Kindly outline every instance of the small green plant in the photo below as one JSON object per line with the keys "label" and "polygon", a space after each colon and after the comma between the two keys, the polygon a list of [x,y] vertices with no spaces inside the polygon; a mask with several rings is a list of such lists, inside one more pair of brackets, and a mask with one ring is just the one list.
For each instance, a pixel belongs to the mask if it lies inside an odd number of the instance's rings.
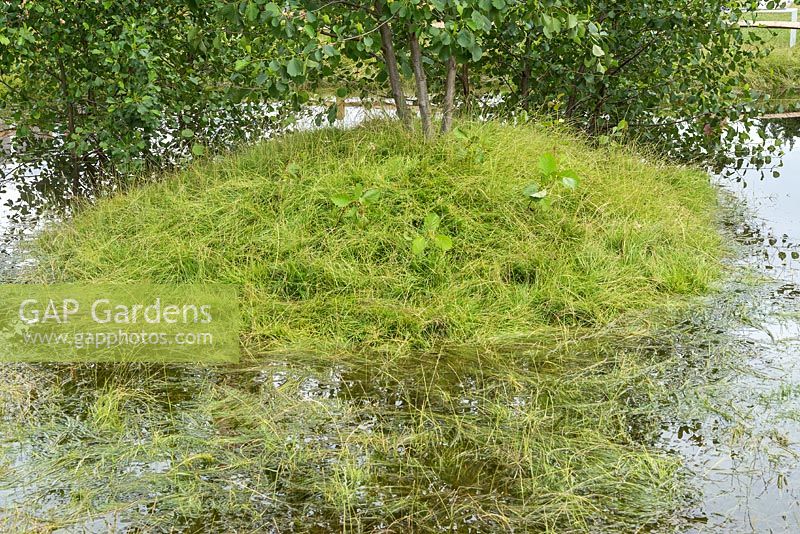
{"label": "small green plant", "polygon": [[373,188],[365,189],[362,183],[358,183],[351,194],[335,194],[330,197],[331,202],[341,210],[339,220],[343,217],[348,218],[355,218],[359,220],[366,220],[366,210],[368,206],[375,203],[380,195],[380,191]]}
{"label": "small green plant", "polygon": [[603,135],[599,136],[598,141],[599,145],[604,146],[609,144],[616,140],[621,140],[628,128],[628,122],[624,119],[622,119],[617,126],[613,127],[609,135]]}
{"label": "small green plant", "polygon": [[[560,181],[561,185],[570,190],[575,190],[578,186],[580,182],[580,177],[572,169],[559,169],[558,161],[554,154],[550,153],[546,153],[539,157],[538,166],[540,174],[542,180],[549,183]],[[535,202],[540,204],[544,207],[548,206],[549,200],[547,190],[542,188],[538,182],[532,182],[523,189],[523,195],[529,199],[529,207]]]}
{"label": "small green plant", "polygon": [[441,220],[437,214],[433,213],[426,214],[423,224],[422,234],[412,238],[410,236],[411,244],[411,249],[414,255],[420,257],[425,254],[431,244],[442,252],[446,252],[453,248],[452,237],[438,232]]}

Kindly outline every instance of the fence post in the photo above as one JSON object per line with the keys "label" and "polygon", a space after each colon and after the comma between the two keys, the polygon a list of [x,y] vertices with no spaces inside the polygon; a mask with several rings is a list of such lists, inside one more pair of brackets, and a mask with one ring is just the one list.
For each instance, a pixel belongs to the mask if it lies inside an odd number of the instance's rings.
{"label": "fence post", "polygon": [[[790,32],[790,38],[789,47],[791,48],[795,46],[797,38],[797,30],[793,28]],[[798,22],[798,8],[794,8],[790,10],[791,12],[791,22]]]}

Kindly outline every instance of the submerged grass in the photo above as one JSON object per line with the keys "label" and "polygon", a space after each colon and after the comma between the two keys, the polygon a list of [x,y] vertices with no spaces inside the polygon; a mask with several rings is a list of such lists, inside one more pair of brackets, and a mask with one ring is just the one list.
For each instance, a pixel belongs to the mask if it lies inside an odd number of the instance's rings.
{"label": "submerged grass", "polygon": [[[671,393],[665,377],[680,360],[671,349],[688,297],[706,291],[719,272],[720,240],[714,222],[716,195],[706,175],[617,148],[593,150],[568,132],[537,126],[462,124],[467,140],[448,136],[426,144],[388,124],[377,123],[347,131],[327,130],[289,135],[98,203],[41,240],[42,263],[36,279],[66,281],[232,282],[242,285],[242,342],[248,356],[240,366],[219,368],[136,365],[2,366],[1,426],[7,463],[0,476],[7,490],[0,518],[11,529],[90,527],[97,529],[268,531],[579,531],[667,527],[686,496],[677,459],[649,445],[660,420],[654,415]],[[547,151],[583,178],[576,192],[547,182],[551,207],[530,209],[521,189],[538,177],[537,161]],[[437,213],[454,249],[415,256],[406,237],[416,236],[427,214]],[[352,193],[359,183],[381,193],[358,220],[344,216],[330,196]]]}

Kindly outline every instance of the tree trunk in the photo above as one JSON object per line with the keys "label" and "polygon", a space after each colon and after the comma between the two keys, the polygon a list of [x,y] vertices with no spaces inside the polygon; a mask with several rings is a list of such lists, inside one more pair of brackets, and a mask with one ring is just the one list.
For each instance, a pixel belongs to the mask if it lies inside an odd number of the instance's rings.
{"label": "tree trunk", "polygon": [[[407,129],[411,129],[411,118],[406,101],[398,66],[396,55],[393,44],[393,33],[387,21],[379,21],[379,30],[381,38],[383,56],[398,117]],[[375,8],[380,16],[383,12],[383,5],[379,2],[375,2]]]}
{"label": "tree trunk", "polygon": [[524,109],[528,110],[528,102],[530,93],[531,69],[530,59],[531,45],[530,36],[527,36],[525,44],[524,66],[520,74],[519,91],[519,95],[518,95]]}
{"label": "tree trunk", "polygon": [[452,128],[454,108],[454,100],[457,68],[456,64],[455,57],[451,55],[447,62],[447,70],[443,108],[443,114],[441,128],[441,133],[448,133]]}
{"label": "tree trunk", "polygon": [[415,79],[417,99],[424,137],[427,139],[433,135],[432,126],[431,110],[428,91],[426,75],[423,63],[421,50],[418,37],[413,30],[409,32],[409,38],[411,53],[411,61]]}
{"label": "tree trunk", "polygon": [[468,102],[471,93],[469,73],[469,67],[468,63],[465,63],[462,68],[459,78],[461,83],[463,95],[465,102]]}

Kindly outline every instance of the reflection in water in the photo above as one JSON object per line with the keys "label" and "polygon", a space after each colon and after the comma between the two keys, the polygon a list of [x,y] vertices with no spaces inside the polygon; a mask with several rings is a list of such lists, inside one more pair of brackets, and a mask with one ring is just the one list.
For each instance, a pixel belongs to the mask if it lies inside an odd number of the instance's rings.
{"label": "reflection in water", "polygon": [[66,211],[70,195],[64,193],[64,186],[58,182],[57,174],[43,173],[41,169],[20,166],[14,161],[4,163],[0,162],[0,236],[0,281],[10,281],[16,272],[27,264],[25,251],[21,244],[26,238],[34,234],[46,220],[57,217]]}
{"label": "reflection in water", "polygon": [[728,228],[744,252],[737,260],[742,273],[753,272],[767,280],[746,280],[747,276],[737,277],[718,299],[729,304],[731,321],[726,331],[726,344],[737,347],[736,353],[745,357],[730,364],[732,368],[702,385],[680,392],[699,400],[707,409],[698,414],[696,408],[676,421],[664,422],[663,447],[683,454],[688,468],[696,478],[701,494],[696,508],[686,515],[690,531],[713,532],[800,532],[800,357],[800,185],[800,121],[771,124],[767,131],[777,137],[785,154],[779,178],[756,169],[743,170],[738,181],[721,180],[721,185],[746,203],[747,215]]}

